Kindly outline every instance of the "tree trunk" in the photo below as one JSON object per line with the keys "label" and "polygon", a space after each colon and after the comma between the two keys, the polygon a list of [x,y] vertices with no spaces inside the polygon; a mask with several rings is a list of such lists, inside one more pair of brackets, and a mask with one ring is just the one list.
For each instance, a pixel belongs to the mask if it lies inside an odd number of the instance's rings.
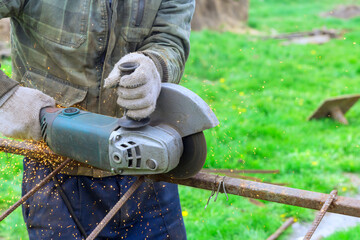
{"label": "tree trunk", "polygon": [[249,0],[196,0],[196,8],[194,18],[192,22],[192,29],[197,31],[205,29],[208,29],[220,31],[232,31],[237,32],[245,27],[248,17]]}
{"label": "tree trunk", "polygon": [[9,18],[5,18],[0,20],[0,41],[3,42],[9,42],[10,38],[10,22]]}

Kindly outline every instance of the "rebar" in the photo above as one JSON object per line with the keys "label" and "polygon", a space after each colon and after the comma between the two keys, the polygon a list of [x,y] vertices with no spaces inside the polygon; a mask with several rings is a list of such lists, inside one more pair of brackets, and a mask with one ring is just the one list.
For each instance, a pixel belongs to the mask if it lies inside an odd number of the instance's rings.
{"label": "rebar", "polygon": [[[229,194],[275,202],[290,205],[317,210],[322,208],[323,204],[330,195],[322,193],[315,192],[292,188],[281,186],[233,178],[227,177],[224,182],[227,194]],[[165,176],[158,175],[151,177],[155,180],[160,181],[165,181],[181,185],[183,185],[206,190],[212,190],[216,188],[221,181],[221,176],[199,172],[195,177],[187,179],[170,179]],[[360,217],[360,200],[352,198],[339,196],[336,201],[329,207],[328,211],[331,212],[356,217]],[[221,188],[220,192],[223,192]]]}
{"label": "rebar", "polygon": [[14,204],[3,213],[0,217],[0,222],[2,221],[22,204],[32,196],[46,184],[56,175],[69,163],[73,160],[70,159],[67,159],[62,163],[53,171],[47,176],[39,183],[32,189],[28,192]]}
{"label": "rebar", "polygon": [[275,240],[288,228],[294,223],[294,218],[292,217],[290,218],[289,218],[279,227],[280,228],[275,231],[277,232],[274,232],[271,236],[266,239],[269,240]]}
{"label": "rebar", "polygon": [[[323,204],[329,196],[329,194],[315,192],[292,188],[270,184],[238,179],[227,177],[224,182],[227,194],[229,194],[275,202],[290,205],[319,210],[322,208]],[[148,176],[157,181],[163,181],[192,187],[201,189],[212,190],[219,186],[222,178],[221,176],[199,172],[196,176],[186,179],[172,179],[163,175]],[[339,196],[336,201],[329,207],[328,211],[331,212],[351,216],[360,217],[360,200],[352,198]],[[28,156],[33,154],[38,151],[37,145],[33,143],[28,143],[24,146],[13,140],[0,139],[0,151]],[[59,156],[45,149],[48,153],[46,158],[55,158],[59,159]],[[221,188],[220,192],[223,192]]]}
{"label": "rebar", "polygon": [[97,226],[92,232],[86,239],[87,240],[94,240],[103,229],[127,201],[140,186],[144,181],[144,177],[140,176],[132,185],[129,189],[121,198],[110,211]]}
{"label": "rebar", "polygon": [[210,173],[226,173],[224,174],[231,173],[240,174],[249,173],[270,174],[278,174],[279,172],[279,170],[265,170],[247,169],[240,170],[226,169],[204,169],[205,172]]}
{"label": "rebar", "polygon": [[337,195],[337,190],[333,190],[328,198],[325,202],[321,209],[317,214],[315,219],[311,227],[307,233],[304,238],[304,240],[310,240],[312,236],[316,230],[321,221],[329,208],[334,201]]}

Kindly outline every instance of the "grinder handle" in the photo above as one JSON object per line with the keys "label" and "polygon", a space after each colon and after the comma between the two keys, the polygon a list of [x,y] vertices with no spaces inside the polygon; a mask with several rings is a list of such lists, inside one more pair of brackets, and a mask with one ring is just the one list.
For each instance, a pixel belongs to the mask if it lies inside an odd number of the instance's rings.
{"label": "grinder handle", "polygon": [[61,108],[51,107],[45,107],[41,109],[40,112],[39,116],[40,118],[40,122],[41,122],[44,116],[48,113],[54,113],[59,111],[60,109],[61,111]]}
{"label": "grinder handle", "polygon": [[46,109],[49,107],[45,107],[41,109],[40,112],[39,116],[40,118],[40,123],[41,121],[45,115],[46,113]]}
{"label": "grinder handle", "polygon": [[40,116],[40,120],[41,134],[43,139],[47,144],[47,128],[52,125],[53,122],[57,116],[63,109],[54,107],[45,107],[40,110],[39,118]]}

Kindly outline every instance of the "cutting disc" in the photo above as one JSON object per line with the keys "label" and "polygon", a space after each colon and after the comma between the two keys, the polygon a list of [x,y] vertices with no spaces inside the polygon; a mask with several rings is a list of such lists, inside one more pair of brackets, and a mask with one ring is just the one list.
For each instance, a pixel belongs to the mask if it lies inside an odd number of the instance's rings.
{"label": "cutting disc", "polygon": [[207,149],[205,137],[203,133],[204,132],[200,132],[195,134],[187,136],[182,139],[184,148],[183,153],[180,159],[178,166],[169,172],[163,175],[171,177],[171,178],[184,179],[191,177],[198,173],[202,168],[205,162],[207,153]]}

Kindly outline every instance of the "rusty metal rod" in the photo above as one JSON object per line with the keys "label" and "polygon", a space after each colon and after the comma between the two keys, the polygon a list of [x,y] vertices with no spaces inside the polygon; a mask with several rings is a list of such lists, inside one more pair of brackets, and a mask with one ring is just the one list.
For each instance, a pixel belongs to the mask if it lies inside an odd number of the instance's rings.
{"label": "rusty metal rod", "polygon": [[55,154],[49,149],[45,143],[32,141],[31,140],[27,141],[17,141],[9,139],[0,138],[0,152],[12,153],[14,154],[21,155],[34,159],[51,160],[55,160],[58,162],[62,162],[67,159],[66,158]]}
{"label": "rusty metal rod", "polygon": [[251,173],[268,174],[278,174],[279,172],[279,170],[244,170],[246,169],[242,170],[224,169],[205,169],[203,170],[209,173],[234,173],[238,174]]}
{"label": "rusty metal rod", "polygon": [[[258,199],[285,204],[318,210],[320,210],[330,195],[322,193],[314,192],[269,184],[227,177],[224,179],[225,183],[227,194],[231,194],[245,197]],[[194,177],[187,179],[170,179],[162,175],[151,176],[152,179],[159,181],[165,181],[169,182],[201,189],[210,190],[216,189],[224,178],[216,175],[200,172]],[[352,198],[344,197],[339,196],[331,205],[328,210],[330,212],[351,216],[360,217],[360,200]],[[13,140],[0,140],[0,151],[28,156],[37,152],[36,145],[32,146],[29,142],[24,146]],[[49,154],[46,158],[59,158],[49,150]]]}
{"label": "rusty metal rod", "polygon": [[57,174],[69,163],[74,160],[68,159],[67,159],[39,183],[14,204],[3,213],[0,217],[0,222],[2,221],[22,204],[32,196],[38,191],[47,183]]}
{"label": "rusty metal rod", "polygon": [[329,198],[327,199],[321,209],[317,214],[315,219],[313,222],[311,227],[307,233],[304,238],[304,240],[310,240],[326,213],[328,209],[334,201],[337,195],[337,190],[333,190],[330,194]]}
{"label": "rusty metal rod", "polygon": [[86,239],[87,240],[94,240],[98,235],[110,221],[121,208],[126,202],[141,185],[144,181],[144,177],[140,176],[120,199],[115,205],[103,219],[91,233]]}
{"label": "rusty metal rod", "polygon": [[[267,182],[262,180],[262,179],[255,177],[250,176],[240,175],[236,173],[229,172],[227,173],[218,173],[224,175],[227,177],[238,178],[248,180],[259,182],[265,183],[269,183],[271,184],[283,186],[290,185],[287,183],[283,183]],[[214,172],[210,171],[206,171],[209,169],[202,169],[201,172],[208,173],[216,173],[216,171]],[[272,171],[271,169],[270,171]]]}
{"label": "rusty metal rod", "polygon": [[279,227],[280,228],[275,231],[277,232],[274,232],[271,236],[266,239],[269,240],[274,240],[278,239],[279,236],[294,223],[294,218],[292,217],[290,218],[289,218]]}
{"label": "rusty metal rod", "polygon": [[[315,192],[269,184],[245,180],[226,177],[224,180],[227,194],[229,194],[275,202],[290,205],[318,210],[320,210],[330,195],[322,193]],[[154,176],[152,178],[158,181],[165,181],[178,184],[202,189],[211,190],[215,189],[222,182],[223,178],[219,176],[200,172],[194,177],[187,179],[170,179],[163,176]],[[344,197],[339,196],[327,210],[331,212],[351,216],[360,217],[360,200],[352,198]]]}

